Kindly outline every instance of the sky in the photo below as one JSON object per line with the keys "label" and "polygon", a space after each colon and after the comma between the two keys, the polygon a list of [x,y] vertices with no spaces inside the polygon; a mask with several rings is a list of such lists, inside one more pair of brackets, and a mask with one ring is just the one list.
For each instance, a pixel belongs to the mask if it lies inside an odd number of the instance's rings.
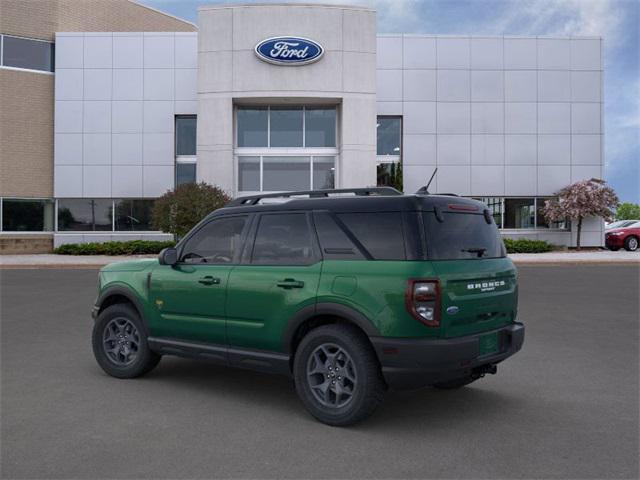
{"label": "sky", "polygon": [[[377,8],[378,33],[468,34],[473,35],[572,35],[601,36],[604,40],[605,82],[604,98],[605,102],[605,178],[616,191],[622,201],[640,202],[640,1],[634,0],[322,0],[317,3],[363,4]],[[246,0],[239,2],[215,0],[139,0],[141,3],[197,24],[197,6],[220,3],[253,3]],[[289,3],[313,3],[313,0],[289,0]],[[269,0],[259,0],[259,3],[270,3]]]}

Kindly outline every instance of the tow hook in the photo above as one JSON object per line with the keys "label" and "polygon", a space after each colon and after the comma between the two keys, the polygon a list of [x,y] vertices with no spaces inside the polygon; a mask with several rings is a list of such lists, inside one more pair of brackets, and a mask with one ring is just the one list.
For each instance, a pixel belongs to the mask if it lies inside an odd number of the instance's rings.
{"label": "tow hook", "polygon": [[487,374],[492,374],[492,375],[497,373],[497,366],[494,364],[487,364],[474,368],[472,371],[472,377],[476,379],[484,377]]}

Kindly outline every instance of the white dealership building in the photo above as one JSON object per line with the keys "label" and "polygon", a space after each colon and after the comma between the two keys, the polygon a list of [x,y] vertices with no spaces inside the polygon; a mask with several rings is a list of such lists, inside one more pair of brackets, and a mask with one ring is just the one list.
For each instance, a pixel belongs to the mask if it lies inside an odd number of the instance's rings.
{"label": "white dealership building", "polygon": [[[50,224],[55,243],[131,238],[161,238],[161,233],[149,231],[148,214],[151,201],[182,182],[201,181],[217,185],[234,196],[257,192],[394,185],[411,194],[427,183],[435,172],[429,191],[479,198],[488,204],[505,236],[539,238],[558,244],[576,244],[570,224],[548,224],[539,212],[543,202],[561,188],[579,179],[603,178],[603,64],[601,38],[567,38],[409,34],[377,35],[375,10],[356,6],[275,4],[206,6],[199,9],[197,32],[58,32],[55,37],[55,91],[53,220]],[[583,227],[583,245],[602,245],[602,221],[590,218]]]}

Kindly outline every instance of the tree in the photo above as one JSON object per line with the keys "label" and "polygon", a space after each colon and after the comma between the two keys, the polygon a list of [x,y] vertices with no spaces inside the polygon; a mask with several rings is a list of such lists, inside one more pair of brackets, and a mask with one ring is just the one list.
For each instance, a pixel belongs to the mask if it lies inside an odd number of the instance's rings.
{"label": "tree", "polygon": [[616,210],[616,214],[615,216],[616,220],[640,220],[640,205],[629,202],[622,202]]}
{"label": "tree", "polygon": [[556,193],[557,199],[547,200],[542,213],[548,221],[561,221],[567,218],[577,222],[577,250],[581,247],[580,239],[583,219],[587,217],[599,217],[608,221],[614,217],[613,209],[618,206],[619,200],[613,189],[607,185],[605,181],[593,178],[589,180],[579,181],[562,189]]}
{"label": "tree", "polygon": [[169,191],[155,201],[152,216],[152,226],[156,229],[182,237],[187,233],[201,220],[212,211],[222,207],[232,199],[219,188],[202,182],[179,185],[174,191]]}

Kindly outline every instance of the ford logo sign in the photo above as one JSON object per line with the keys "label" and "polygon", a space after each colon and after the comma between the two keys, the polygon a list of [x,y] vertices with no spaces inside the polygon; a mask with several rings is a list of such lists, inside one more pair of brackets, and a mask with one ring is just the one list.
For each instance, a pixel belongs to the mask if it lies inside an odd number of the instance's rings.
{"label": "ford logo sign", "polygon": [[319,60],[322,56],[324,52],[323,47],[318,43],[312,40],[300,37],[274,37],[263,40],[255,46],[255,54],[262,60],[269,63],[280,65],[292,65],[292,66],[309,64]]}
{"label": "ford logo sign", "polygon": [[449,306],[446,310],[446,312],[450,315],[454,315],[458,313],[459,311],[459,307],[455,306]]}

